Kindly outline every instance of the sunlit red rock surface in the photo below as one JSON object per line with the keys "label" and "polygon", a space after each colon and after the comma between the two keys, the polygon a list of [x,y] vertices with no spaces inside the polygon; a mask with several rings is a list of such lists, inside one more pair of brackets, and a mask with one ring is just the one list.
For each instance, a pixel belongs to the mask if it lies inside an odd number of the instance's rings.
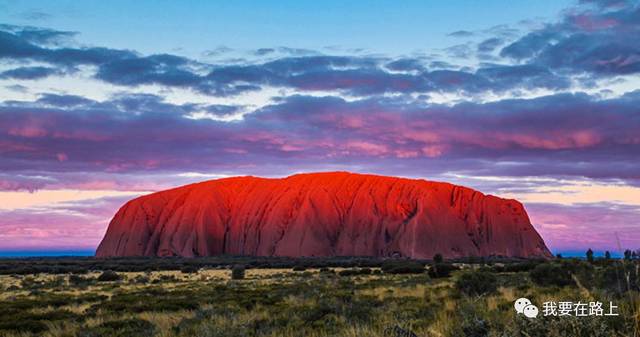
{"label": "sunlit red rock surface", "polygon": [[401,256],[417,258],[430,258],[437,252],[449,257],[497,255],[523,257],[548,257],[550,253],[542,239],[533,227],[521,203],[484,194],[471,189],[446,183],[381,176],[336,172],[301,174],[279,179],[270,179],[254,177],[236,177],[203,182],[155,193],[129,201],[115,215],[96,253],[99,257],[122,256],[206,256],[223,254],[269,256]]}

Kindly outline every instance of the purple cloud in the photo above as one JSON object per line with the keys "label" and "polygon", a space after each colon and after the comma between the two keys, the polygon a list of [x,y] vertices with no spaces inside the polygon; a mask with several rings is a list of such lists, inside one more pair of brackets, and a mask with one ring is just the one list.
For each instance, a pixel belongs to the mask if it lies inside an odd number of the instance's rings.
{"label": "purple cloud", "polygon": [[586,72],[601,76],[607,76],[629,74],[640,72],[640,48],[637,43],[633,43],[640,34],[640,7],[636,1],[586,1],[582,3],[589,5],[594,4],[596,8],[584,6],[566,12],[561,22],[547,25],[543,28],[529,33],[502,49],[499,55],[519,61],[548,68],[555,71],[577,73]]}
{"label": "purple cloud", "polygon": [[[567,88],[569,81],[562,75],[541,70],[538,66],[505,65],[481,67],[476,71],[466,70],[439,69],[438,61],[431,62],[433,69],[429,70],[422,58],[392,58],[364,56],[333,56],[287,51],[288,56],[262,63],[250,64],[243,63],[219,65],[206,63],[170,54],[161,54],[141,56],[132,51],[103,48],[51,47],[44,44],[45,36],[38,39],[23,36],[14,30],[2,30],[0,26],[0,58],[23,61],[29,60],[50,63],[51,67],[26,67],[10,70],[0,75],[6,78],[33,79],[75,71],[76,67],[83,65],[97,65],[94,78],[108,83],[132,87],[149,84],[171,87],[188,88],[207,95],[220,96],[231,96],[268,87],[286,87],[302,92],[325,91],[340,91],[351,95],[364,96],[392,93],[408,94],[437,92],[498,93],[517,89],[554,88]],[[467,44],[448,49],[464,59],[472,54],[472,50]],[[494,41],[490,39],[480,46],[487,50],[486,43]],[[508,82],[503,81],[503,76],[510,76]],[[57,32],[46,30],[49,35]],[[502,69],[500,73],[496,73],[496,68]]]}
{"label": "purple cloud", "polygon": [[11,210],[0,210],[0,243],[0,248],[7,250],[81,248],[88,249],[96,247],[104,234],[106,229],[105,225],[117,210],[129,197],[109,197],[103,198],[58,204],[47,207],[32,208]]}
{"label": "purple cloud", "polygon": [[555,247],[565,250],[585,250],[589,248],[601,251],[607,250],[616,251],[627,249],[637,249],[640,242],[640,233],[638,220],[640,216],[640,207],[616,204],[583,204],[567,206],[554,204],[544,204],[528,203],[526,207],[535,227],[545,239],[546,243],[551,247]]}
{"label": "purple cloud", "polygon": [[[406,172],[418,172],[428,165],[436,175],[446,172],[493,172],[487,175],[557,175],[638,180],[639,168],[637,158],[640,148],[640,95],[633,93],[616,99],[602,100],[583,94],[564,94],[531,99],[507,100],[485,104],[463,103],[453,106],[427,105],[402,99],[367,99],[348,102],[336,97],[293,96],[249,114],[241,121],[231,123],[208,120],[194,120],[183,117],[202,108],[221,114],[233,112],[236,106],[218,106],[172,105],[153,95],[123,95],[104,102],[97,102],[72,96],[47,95],[34,102],[10,102],[0,107],[0,152],[4,156],[0,168],[4,172],[122,172],[243,171],[266,162],[274,166],[306,165],[319,168],[342,164],[366,165],[370,167],[402,166]],[[494,163],[502,161],[516,164],[495,167]]]}

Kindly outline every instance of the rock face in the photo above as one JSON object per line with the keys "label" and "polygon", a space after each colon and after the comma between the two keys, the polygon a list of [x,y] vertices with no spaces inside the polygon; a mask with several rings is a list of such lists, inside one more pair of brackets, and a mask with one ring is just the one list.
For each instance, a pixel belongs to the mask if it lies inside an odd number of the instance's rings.
{"label": "rock face", "polygon": [[208,256],[221,254],[267,256],[399,256],[417,258],[430,258],[438,252],[447,257],[477,256],[550,257],[550,251],[531,224],[522,204],[515,200],[506,200],[452,184],[392,177],[335,172],[302,174],[280,179],[237,177],[202,182],[155,193],[129,201],[117,212],[96,252],[97,257],[130,256]]}

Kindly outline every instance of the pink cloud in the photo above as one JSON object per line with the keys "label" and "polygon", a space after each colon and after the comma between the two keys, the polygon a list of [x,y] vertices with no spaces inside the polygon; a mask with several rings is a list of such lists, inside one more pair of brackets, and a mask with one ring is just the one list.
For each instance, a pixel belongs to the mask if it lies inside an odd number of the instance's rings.
{"label": "pink cloud", "polygon": [[25,126],[19,126],[11,128],[7,131],[9,135],[22,137],[29,138],[37,138],[44,137],[48,134],[46,130],[40,126],[34,125],[27,125]]}
{"label": "pink cloud", "polygon": [[58,153],[56,156],[59,162],[64,162],[68,160],[68,156],[64,153]]}
{"label": "pink cloud", "polygon": [[388,154],[389,150],[387,146],[385,145],[364,141],[349,141],[345,144],[345,148],[352,153],[357,155],[360,154],[375,156],[380,156]]}
{"label": "pink cloud", "polygon": [[529,203],[525,205],[532,222],[547,244],[554,250],[570,250],[592,248],[592,249],[618,251],[618,239],[623,249],[640,249],[640,229],[637,221],[640,217],[640,207],[611,204],[594,204],[562,205]]}
{"label": "pink cloud", "polygon": [[432,158],[442,156],[445,150],[445,146],[439,145],[427,145],[429,146],[424,146],[422,149],[422,153],[426,156]]}
{"label": "pink cloud", "polygon": [[570,21],[579,28],[586,31],[594,31],[598,30],[611,28],[620,25],[619,21],[612,18],[605,18],[588,12],[575,15],[569,17]]}
{"label": "pink cloud", "polygon": [[108,222],[126,198],[118,198],[109,198],[88,200],[78,203],[65,203],[46,208],[24,209],[5,211],[0,210],[0,250],[24,249],[61,248],[95,248],[105,232]]}
{"label": "pink cloud", "polygon": [[491,137],[505,143],[503,147],[506,147],[508,143],[512,142],[525,148],[536,149],[556,150],[569,149],[576,149],[590,147],[597,145],[602,141],[602,137],[594,132],[589,130],[578,130],[574,131],[568,131],[560,132],[556,131],[548,132],[542,132],[538,135],[534,134],[497,133]]}

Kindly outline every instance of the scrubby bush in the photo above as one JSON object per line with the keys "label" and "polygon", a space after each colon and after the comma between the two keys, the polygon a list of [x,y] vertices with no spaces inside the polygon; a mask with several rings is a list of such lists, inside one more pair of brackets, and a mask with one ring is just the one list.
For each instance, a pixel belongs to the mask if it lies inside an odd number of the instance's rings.
{"label": "scrubby bush", "polygon": [[536,266],[540,264],[542,262],[536,261],[526,261],[528,262],[512,263],[511,263],[504,265],[504,272],[527,272],[533,270]]}
{"label": "scrubby bush", "polygon": [[417,337],[417,335],[412,331],[408,328],[399,326],[397,325],[393,325],[395,326],[391,326],[384,329],[384,336],[390,336],[394,337],[398,336],[407,337]]}
{"label": "scrubby bush", "polygon": [[127,320],[111,321],[105,322],[94,327],[81,329],[78,334],[78,337],[126,337],[130,336],[143,337],[150,337],[154,336],[156,329],[153,323],[140,319],[125,319]]}
{"label": "scrubby bush", "polygon": [[193,273],[197,273],[199,270],[199,268],[195,266],[189,265],[185,266],[184,266],[180,269],[182,273],[189,274]]}
{"label": "scrubby bush", "polygon": [[339,277],[340,276],[347,276],[366,275],[370,275],[372,272],[370,268],[352,268],[350,269],[345,269],[338,272]]}
{"label": "scrubby bush", "polygon": [[297,265],[299,266],[294,266],[292,269],[292,270],[297,272],[300,271],[306,271],[307,268],[303,266]]}
{"label": "scrubby bush", "polygon": [[436,264],[443,263],[444,261],[444,259],[442,255],[438,253],[436,254],[435,254],[433,258],[433,262]]}
{"label": "scrubby bush", "polygon": [[29,276],[22,279],[20,283],[22,289],[37,289],[42,287],[42,283],[41,281],[37,281],[34,277]]}
{"label": "scrubby bush", "polygon": [[163,275],[159,275],[150,283],[154,284],[163,283],[169,283],[178,282],[179,280],[175,275],[169,274],[161,274]]}
{"label": "scrubby bush", "polygon": [[485,320],[475,316],[465,317],[462,321],[461,328],[463,333],[465,337],[484,337],[489,336],[490,329],[488,324]]}
{"label": "scrubby bush", "polygon": [[338,273],[339,276],[353,276],[358,275],[358,273],[356,269],[343,269],[345,270],[340,270]]}
{"label": "scrubby bush", "polygon": [[231,278],[234,280],[240,280],[245,278],[245,269],[244,265],[236,265],[232,267],[232,273]]}
{"label": "scrubby bush", "polygon": [[445,278],[450,276],[451,272],[459,269],[459,268],[452,264],[444,263],[440,263],[442,264],[435,264],[431,265],[428,271],[428,275],[433,278]]}
{"label": "scrubby bush", "polygon": [[147,284],[150,282],[150,278],[148,276],[144,275],[138,275],[131,281],[136,284]]}
{"label": "scrubby bush", "polygon": [[[573,278],[577,279],[583,287],[590,288],[595,287],[596,281],[597,269],[593,263],[590,263],[583,260],[571,259],[571,260],[563,260],[560,266],[567,271],[572,277],[572,281],[573,283]],[[606,261],[602,260],[601,261],[606,265]]]}
{"label": "scrubby bush", "polygon": [[640,291],[640,267],[630,262],[625,262],[627,261],[605,266],[598,274],[596,282],[597,286],[608,291],[608,292],[616,294],[621,294],[631,290]]}
{"label": "scrubby bush", "polygon": [[469,271],[461,274],[455,283],[456,288],[465,294],[472,296],[476,296],[493,293],[497,290],[497,278],[493,273],[486,271]]}
{"label": "scrubby bush", "polygon": [[75,274],[71,274],[70,276],[69,274],[69,285],[81,288],[85,288],[95,282],[95,278],[90,277],[86,277]]}
{"label": "scrubby bush", "polygon": [[117,273],[115,271],[107,270],[108,271],[104,271],[97,279],[98,281],[103,282],[108,282],[117,281],[121,279],[121,276]]}
{"label": "scrubby bush", "polygon": [[381,268],[384,273],[393,274],[417,274],[425,272],[425,269],[423,264],[416,261],[406,260],[400,260],[402,261],[394,260],[388,260],[382,264]]}
{"label": "scrubby bush", "polygon": [[594,252],[589,248],[586,253],[586,257],[588,262],[591,263],[595,262],[594,261]]}
{"label": "scrubby bush", "polygon": [[529,275],[532,281],[537,284],[543,286],[557,286],[561,287],[575,284],[572,278],[569,270],[556,263],[545,263],[537,265],[534,269],[529,272]]}
{"label": "scrubby bush", "polygon": [[3,336],[3,330],[10,330],[21,333],[29,332],[38,334],[47,330],[48,329],[47,322],[52,322],[78,319],[78,315],[67,310],[57,310],[41,313],[22,310],[22,306],[28,304],[24,302],[22,303],[13,303],[14,307],[0,307],[0,336]]}

